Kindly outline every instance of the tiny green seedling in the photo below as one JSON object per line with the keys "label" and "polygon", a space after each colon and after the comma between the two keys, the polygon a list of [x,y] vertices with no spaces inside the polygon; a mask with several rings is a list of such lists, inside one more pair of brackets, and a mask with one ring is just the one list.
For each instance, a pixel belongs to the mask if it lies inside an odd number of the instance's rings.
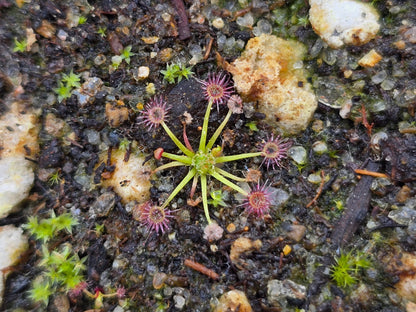
{"label": "tiny green seedling", "polygon": [[65,213],[58,216],[51,210],[51,217],[47,219],[43,219],[39,221],[37,216],[30,216],[28,219],[28,223],[24,226],[37,240],[41,240],[42,242],[46,242],[50,240],[61,230],[65,230],[70,233],[72,232],[72,227],[78,224],[77,220],[69,213]]}
{"label": "tiny green seedling", "polygon": [[51,285],[58,285],[62,286],[67,290],[73,289],[76,286],[83,281],[82,273],[86,268],[84,264],[86,257],[80,259],[78,255],[72,252],[69,245],[67,245],[60,251],[54,250],[50,253],[45,245],[42,245],[42,257],[39,265],[44,269],[43,275],[49,281]]}
{"label": "tiny green seedling", "polygon": [[308,15],[306,16],[298,17],[298,25],[305,27],[309,24],[309,17]]}
{"label": "tiny green seedling", "polygon": [[60,231],[64,230],[70,234],[72,231],[72,227],[79,223],[74,219],[70,213],[65,213],[57,216],[52,209],[49,218],[39,220],[37,216],[32,216],[28,218],[28,223],[24,226],[36,239],[41,241],[41,258],[38,265],[42,272],[34,281],[28,295],[33,301],[42,303],[46,306],[49,301],[49,297],[58,291],[68,291],[74,288],[84,280],[83,273],[86,269],[85,265],[86,257],[80,259],[78,255],[72,251],[72,247],[68,244],[50,251],[46,243],[53,239]]}
{"label": "tiny green seedling", "polygon": [[131,52],[132,46],[130,45],[128,46],[127,46],[121,51],[120,55],[116,55],[111,58],[112,62],[112,64],[111,66],[115,69],[117,69],[123,61],[123,60],[128,64],[130,64],[131,58],[136,53]]}
{"label": "tiny green seedling", "polygon": [[255,132],[259,131],[258,127],[257,126],[257,122],[255,121],[251,121],[245,124],[245,126],[247,126],[250,130],[251,131]]}
{"label": "tiny green seedling", "polygon": [[82,25],[86,23],[87,19],[88,18],[84,16],[80,16],[78,20],[78,25]]}
{"label": "tiny green seedling", "polygon": [[129,45],[122,50],[120,55],[123,61],[124,59],[127,64],[130,64],[131,56],[135,55],[135,53],[131,52],[132,47],[133,46]]}
{"label": "tiny green seedling", "polygon": [[25,39],[23,39],[20,41],[15,38],[14,40],[15,46],[13,49],[13,52],[26,52],[27,46],[27,40]]}
{"label": "tiny green seedling", "polygon": [[42,303],[47,306],[50,296],[63,288],[63,290],[68,291],[74,288],[84,280],[83,272],[86,268],[84,264],[86,257],[80,259],[77,254],[73,254],[68,245],[64,247],[62,251],[53,250],[51,253],[46,246],[42,244],[42,257],[39,265],[43,271],[35,280],[32,284],[32,287],[29,291],[29,296],[33,301]]}
{"label": "tiny green seedling", "polygon": [[127,151],[131,143],[129,139],[123,138],[124,139],[120,140],[119,146],[119,150],[123,151]]}
{"label": "tiny green seedling", "polygon": [[191,67],[187,67],[183,64],[167,64],[166,70],[162,70],[160,71],[164,77],[163,79],[166,80],[169,84],[175,83],[175,82],[177,78],[177,82],[180,82],[183,78],[188,79],[193,75],[193,72],[191,71]]}
{"label": "tiny green seedling", "polygon": [[41,278],[37,278],[32,284],[31,290],[29,292],[29,296],[31,300],[35,302],[39,302],[46,306],[47,305],[49,301],[49,297],[53,294],[53,290],[51,289],[51,285],[46,281]]}
{"label": "tiny green seedling", "polygon": [[54,89],[54,91],[58,96],[58,101],[61,102],[65,99],[70,98],[72,93],[75,88],[79,88],[81,86],[80,81],[80,75],[76,74],[75,75],[71,69],[71,71],[69,75],[65,74],[63,74],[61,81],[58,82],[58,87]]}
{"label": "tiny green seedling", "polygon": [[371,263],[363,252],[356,252],[355,256],[352,251],[346,253],[342,253],[339,257],[335,259],[336,263],[331,268],[331,276],[338,286],[343,288],[347,288],[357,283],[359,276],[360,270],[368,268],[371,266]]}
{"label": "tiny green seedling", "polygon": [[228,205],[223,200],[224,195],[222,192],[222,190],[217,190],[210,192],[211,200],[208,200],[208,204],[210,204],[214,206],[215,208],[219,206],[220,206],[224,207]]}
{"label": "tiny green seedling", "polygon": [[345,207],[344,208],[344,204],[342,200],[334,200],[336,210],[339,211],[343,211]]}
{"label": "tiny green seedling", "polygon": [[107,29],[106,27],[102,27],[100,26],[97,31],[97,32],[100,36],[104,38],[106,37],[106,33]]}
{"label": "tiny green seedling", "polygon": [[95,223],[95,228],[94,232],[98,235],[96,236],[99,236],[104,232],[105,226],[106,225],[102,224]]}
{"label": "tiny green seedling", "polygon": [[72,93],[72,88],[69,87],[65,85],[61,82],[60,81],[58,87],[54,89],[54,91],[58,96],[58,101],[61,102],[63,102],[61,101],[70,97]]}
{"label": "tiny green seedling", "polygon": [[61,80],[63,84],[64,82],[66,86],[70,88],[78,88],[81,86],[80,83],[80,75],[76,74],[73,73],[73,71],[72,69],[69,75],[63,74],[62,78]]}
{"label": "tiny green seedling", "polygon": [[58,169],[57,171],[52,174],[49,178],[48,180],[48,184],[51,186],[60,184],[60,183],[62,180],[61,176],[60,178],[60,173]]}

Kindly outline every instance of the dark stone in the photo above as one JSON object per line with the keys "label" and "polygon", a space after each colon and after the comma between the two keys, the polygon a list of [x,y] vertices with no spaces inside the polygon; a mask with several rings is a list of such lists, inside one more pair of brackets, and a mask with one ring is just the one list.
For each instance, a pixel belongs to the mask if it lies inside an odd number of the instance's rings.
{"label": "dark stone", "polygon": [[408,73],[411,79],[412,78],[416,78],[416,59],[412,59],[407,62],[407,67]]}
{"label": "dark stone", "polygon": [[64,157],[64,155],[61,149],[57,140],[53,140],[47,145],[42,149],[41,154],[39,158],[39,164],[40,168],[50,168],[59,167],[61,164]]}
{"label": "dark stone", "polygon": [[382,154],[386,162],[386,171],[394,182],[410,182],[416,180],[416,135],[405,135],[403,136],[396,136],[390,137],[386,140],[380,142]]}
{"label": "dark stone", "polygon": [[104,246],[104,241],[100,239],[96,241],[89,247],[88,252],[88,277],[92,280],[99,281],[101,273],[105,270],[111,265],[111,261],[108,255]]}

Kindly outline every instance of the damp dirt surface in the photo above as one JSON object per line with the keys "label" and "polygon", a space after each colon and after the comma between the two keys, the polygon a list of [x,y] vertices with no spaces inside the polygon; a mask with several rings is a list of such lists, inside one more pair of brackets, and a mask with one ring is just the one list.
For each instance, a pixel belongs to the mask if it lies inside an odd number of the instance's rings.
{"label": "damp dirt surface", "polygon": [[[406,311],[416,299],[416,293],[399,292],[395,287],[408,272],[404,267],[389,265],[393,258],[398,263],[403,253],[416,256],[416,118],[416,6],[412,0],[374,1],[370,3],[379,11],[381,28],[376,38],[365,45],[331,49],[315,34],[307,19],[309,7],[306,1],[164,1],[136,0],[22,1],[0,0],[0,114],[7,112],[10,101],[22,101],[39,112],[40,151],[36,158],[35,181],[29,197],[21,206],[20,211],[0,220],[0,224],[25,225],[28,216],[49,217],[52,209],[57,215],[70,212],[79,221],[71,233],[61,232],[47,245],[51,251],[66,246],[86,260],[85,280],[91,293],[98,289],[105,295],[124,287],[124,298],[103,298],[103,306],[95,311],[212,311],[222,294],[235,288],[244,292],[254,311]],[[110,188],[103,188],[100,183],[114,171],[113,165],[99,156],[105,150],[109,156],[127,139],[131,144],[126,153],[144,153],[147,161],[164,164],[153,159],[153,151],[161,146],[166,152],[177,153],[177,148],[161,127],[149,130],[137,117],[154,93],[165,98],[171,107],[167,123],[177,137],[182,138],[184,112],[193,117],[186,130],[191,145],[197,147],[207,102],[196,79],[192,78],[169,84],[160,72],[170,63],[191,65],[194,77],[204,79],[238,57],[249,39],[262,31],[306,44],[308,51],[303,64],[320,103],[307,130],[287,138],[295,148],[278,168],[267,167],[256,157],[223,164],[223,169],[240,176],[257,172],[274,196],[270,213],[261,218],[246,213],[236,193],[212,178],[208,184],[210,191],[222,189],[225,206],[210,207],[210,217],[224,229],[222,239],[210,242],[204,239],[205,220],[202,203],[192,206],[188,200],[192,185],[187,185],[168,206],[173,215],[164,234],[149,232],[134,215],[137,205],[133,202],[126,203]],[[92,311],[95,300],[84,296],[68,296],[66,290],[60,289],[50,297],[48,306],[31,301],[28,295],[32,283],[40,274],[41,244],[31,236],[29,249],[7,278],[1,311]],[[239,154],[257,150],[265,138],[280,132],[264,122],[266,116],[256,111],[257,102],[246,102],[243,114],[233,114],[220,138],[224,155]],[[352,274],[355,282],[346,288],[336,283],[331,273],[341,252],[365,255],[372,265]],[[187,173],[187,168],[177,166],[152,175],[150,197],[155,202],[166,198]],[[67,98],[59,99],[57,89],[62,78],[72,72],[80,76],[81,89],[73,88]],[[225,104],[212,109],[208,133],[213,133],[228,112]],[[383,58],[375,67],[363,68],[357,61],[374,48]],[[242,237],[249,238],[254,246],[237,253],[235,242]],[[28,40],[28,51],[13,51],[17,41]],[[131,46],[130,59],[113,58]],[[140,66],[148,68],[149,74],[144,78],[139,75]],[[199,270],[184,264],[188,261],[200,263]],[[118,115],[109,115],[106,105],[111,105]],[[50,180],[51,174],[59,174],[58,182]],[[278,290],[273,280],[284,281]],[[198,186],[196,196],[202,195]]]}

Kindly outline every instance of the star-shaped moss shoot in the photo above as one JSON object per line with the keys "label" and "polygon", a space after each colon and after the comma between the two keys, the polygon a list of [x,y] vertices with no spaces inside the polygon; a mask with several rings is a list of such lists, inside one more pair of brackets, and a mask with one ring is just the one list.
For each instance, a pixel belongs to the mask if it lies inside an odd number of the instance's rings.
{"label": "star-shaped moss shoot", "polygon": [[[165,152],[161,147],[154,152],[155,159],[166,158],[173,160],[157,168],[153,172],[179,166],[187,166],[189,170],[187,174],[172,192],[160,208],[165,209],[186,184],[192,180],[190,198],[193,198],[198,182],[200,182],[202,195],[202,200],[205,216],[208,222],[211,223],[208,207],[208,177],[212,177],[246,197],[244,204],[248,213],[260,216],[268,212],[271,204],[270,195],[267,187],[257,186],[248,193],[234,182],[246,182],[245,178],[239,177],[221,168],[221,164],[253,157],[265,157],[263,163],[277,167],[285,156],[289,146],[288,142],[277,137],[266,141],[257,152],[246,153],[226,156],[222,154],[222,148],[215,144],[222,131],[233,113],[242,113],[241,102],[233,93],[234,89],[228,77],[223,73],[218,74],[209,74],[207,80],[199,80],[203,92],[208,101],[203,123],[198,149],[195,151],[190,144],[184,128],[183,134],[184,144],[176,137],[165,123],[170,107],[161,97],[152,99],[146,106],[140,117],[140,123],[144,124],[149,128],[161,126],[183,154],[179,155]],[[213,103],[218,105],[228,103],[229,111],[210,139],[208,139],[208,124]]]}

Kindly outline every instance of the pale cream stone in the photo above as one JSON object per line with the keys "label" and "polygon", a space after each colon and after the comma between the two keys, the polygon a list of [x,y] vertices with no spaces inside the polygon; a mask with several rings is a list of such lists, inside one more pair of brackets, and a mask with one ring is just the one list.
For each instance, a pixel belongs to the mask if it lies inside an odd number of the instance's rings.
{"label": "pale cream stone", "polygon": [[237,290],[232,290],[222,295],[217,306],[215,307],[214,312],[252,312],[252,308],[244,292]]}
{"label": "pale cream stone", "polygon": [[0,305],[1,305],[3,297],[4,288],[7,276],[10,271],[10,267],[16,265],[19,261],[22,255],[27,249],[28,245],[27,238],[23,233],[22,228],[17,228],[12,225],[8,225],[0,227]]}
{"label": "pale cream stone", "polygon": [[244,260],[239,257],[244,254],[248,254],[252,252],[260,249],[262,245],[262,243],[259,239],[254,241],[249,238],[245,237],[239,237],[238,239],[234,241],[231,247],[230,252],[230,259],[233,264],[240,268],[244,266],[245,261]]}
{"label": "pale cream stone", "polygon": [[11,104],[9,111],[0,118],[0,214],[0,218],[6,217],[10,213],[16,211],[17,205],[27,197],[34,181],[34,172],[33,174],[34,163],[26,158],[36,159],[36,155],[39,149],[37,138],[39,127],[37,124],[37,115],[23,104],[15,102]]}
{"label": "pale cream stone", "polygon": [[416,278],[415,274],[409,274],[409,272],[416,272],[416,253],[414,252],[410,253],[406,252],[398,252],[387,255],[383,260],[383,263],[385,263],[387,272],[391,273],[400,278],[398,282],[394,286],[394,291],[402,298],[407,301],[407,300],[416,303]]}
{"label": "pale cream stone", "polygon": [[310,6],[309,19],[312,26],[316,33],[333,48],[341,48],[344,44],[351,45],[361,45],[366,43],[374,38],[379,30],[380,26],[378,21],[379,15],[376,9],[368,3],[352,0],[309,0]]}
{"label": "pale cream stone", "polygon": [[[112,173],[110,177],[102,179],[102,188],[112,187],[115,192],[121,197],[123,203],[127,203],[134,200],[141,204],[150,198],[150,189],[151,185],[150,180],[151,173],[154,168],[149,161],[145,162],[146,159],[144,155],[138,155],[134,152],[131,153],[128,162],[124,161],[125,156],[125,152],[120,150],[111,152],[111,165],[115,165],[115,169]],[[104,151],[100,158],[101,162],[107,162],[107,151]]]}
{"label": "pale cream stone", "polygon": [[232,73],[237,90],[244,99],[258,103],[258,111],[265,114],[267,123],[280,128],[285,133],[295,134],[305,129],[310,121],[317,106],[317,99],[308,81],[302,62],[306,49],[302,44],[295,41],[288,41],[272,35],[264,34],[249,40],[242,55],[231,64],[227,66],[227,70]]}
{"label": "pale cream stone", "polygon": [[32,156],[38,152],[39,148],[37,137],[39,131],[39,127],[37,123],[37,114],[23,104],[21,103],[15,102],[12,103],[9,111],[0,117],[0,157],[13,156],[17,154],[21,155]]}
{"label": "pale cream stone", "polygon": [[105,110],[106,117],[111,127],[116,128],[118,127],[127,120],[128,120],[129,116],[129,111],[127,107],[123,106],[119,106],[113,105],[110,103],[106,103]]}
{"label": "pale cream stone", "polygon": [[28,196],[34,181],[33,164],[21,155],[11,156],[0,159],[0,218],[6,217],[8,214],[16,211],[16,206]]}
{"label": "pale cream stone", "polygon": [[212,22],[212,26],[216,28],[217,29],[222,29],[224,26],[225,25],[223,19],[219,17],[217,18],[215,18]]}
{"label": "pale cream stone", "polygon": [[150,73],[150,71],[149,67],[145,66],[140,66],[137,71],[137,76],[138,80],[140,80],[148,78],[148,77]]}

